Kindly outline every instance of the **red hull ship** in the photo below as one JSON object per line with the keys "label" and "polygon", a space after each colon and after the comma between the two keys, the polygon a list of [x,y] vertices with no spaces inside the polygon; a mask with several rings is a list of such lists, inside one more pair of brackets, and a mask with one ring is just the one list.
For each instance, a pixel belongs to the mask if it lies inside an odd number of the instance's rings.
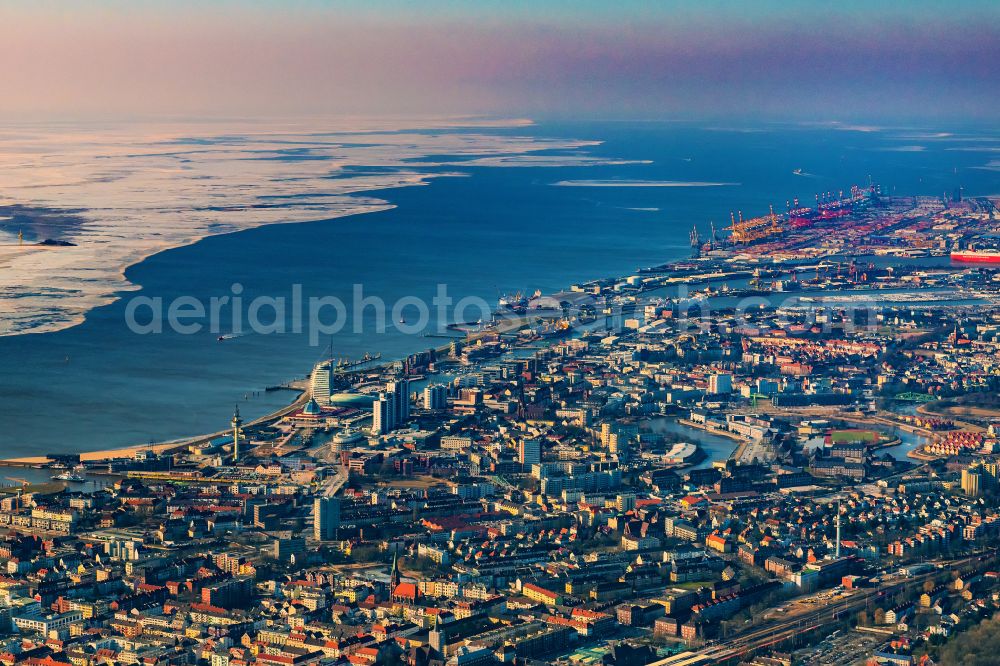
{"label": "red hull ship", "polygon": [[1000,250],[960,250],[958,251],[953,251],[950,256],[953,261],[975,263],[1000,263]]}

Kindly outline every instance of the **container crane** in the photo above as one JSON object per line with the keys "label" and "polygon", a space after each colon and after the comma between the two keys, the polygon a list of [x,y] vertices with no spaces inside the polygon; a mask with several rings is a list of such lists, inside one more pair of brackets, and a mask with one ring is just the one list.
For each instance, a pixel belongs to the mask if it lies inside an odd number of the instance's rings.
{"label": "container crane", "polygon": [[738,220],[731,212],[731,225],[728,229],[731,233],[731,239],[734,243],[747,244],[782,233],[783,229],[779,221],[779,216],[775,214],[772,204],[767,215],[747,219],[743,218],[742,211],[738,211]]}

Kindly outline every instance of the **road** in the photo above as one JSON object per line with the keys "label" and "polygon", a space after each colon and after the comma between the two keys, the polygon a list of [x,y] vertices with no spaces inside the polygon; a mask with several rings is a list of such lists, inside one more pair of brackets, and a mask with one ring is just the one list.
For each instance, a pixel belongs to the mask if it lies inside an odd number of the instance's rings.
{"label": "road", "polygon": [[349,476],[342,464],[338,454],[334,453],[332,449],[332,442],[328,442],[316,448],[311,453],[318,460],[322,460],[334,465],[336,471],[334,475],[324,480],[321,485],[316,494],[325,497],[330,497],[334,496],[346,485]]}
{"label": "road", "polygon": [[343,467],[338,467],[335,475],[324,480],[317,494],[326,497],[333,497],[341,490],[348,480],[348,474]]}

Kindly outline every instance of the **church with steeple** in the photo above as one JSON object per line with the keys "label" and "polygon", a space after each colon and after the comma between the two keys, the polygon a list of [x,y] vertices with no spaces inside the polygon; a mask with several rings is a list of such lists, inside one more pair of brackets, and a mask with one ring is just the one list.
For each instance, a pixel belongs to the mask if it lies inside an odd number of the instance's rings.
{"label": "church with steeple", "polygon": [[406,582],[401,582],[400,572],[398,565],[398,552],[394,552],[389,584],[391,598],[392,602],[410,605],[416,603],[419,596],[419,591],[416,583]]}

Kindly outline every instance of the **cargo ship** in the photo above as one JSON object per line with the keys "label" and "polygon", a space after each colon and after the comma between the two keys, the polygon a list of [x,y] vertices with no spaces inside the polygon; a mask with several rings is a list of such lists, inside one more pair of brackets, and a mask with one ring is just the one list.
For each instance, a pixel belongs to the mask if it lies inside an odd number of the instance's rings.
{"label": "cargo ship", "polygon": [[[502,313],[508,311],[519,313],[525,312],[529,305],[529,297],[519,291],[509,294],[500,294],[498,300],[498,312]],[[536,291],[532,298],[536,298],[540,296],[540,292]]]}
{"label": "cargo ship", "polygon": [[971,250],[958,250],[952,251],[950,257],[952,261],[974,263],[1000,263],[1000,249],[993,249]]}

